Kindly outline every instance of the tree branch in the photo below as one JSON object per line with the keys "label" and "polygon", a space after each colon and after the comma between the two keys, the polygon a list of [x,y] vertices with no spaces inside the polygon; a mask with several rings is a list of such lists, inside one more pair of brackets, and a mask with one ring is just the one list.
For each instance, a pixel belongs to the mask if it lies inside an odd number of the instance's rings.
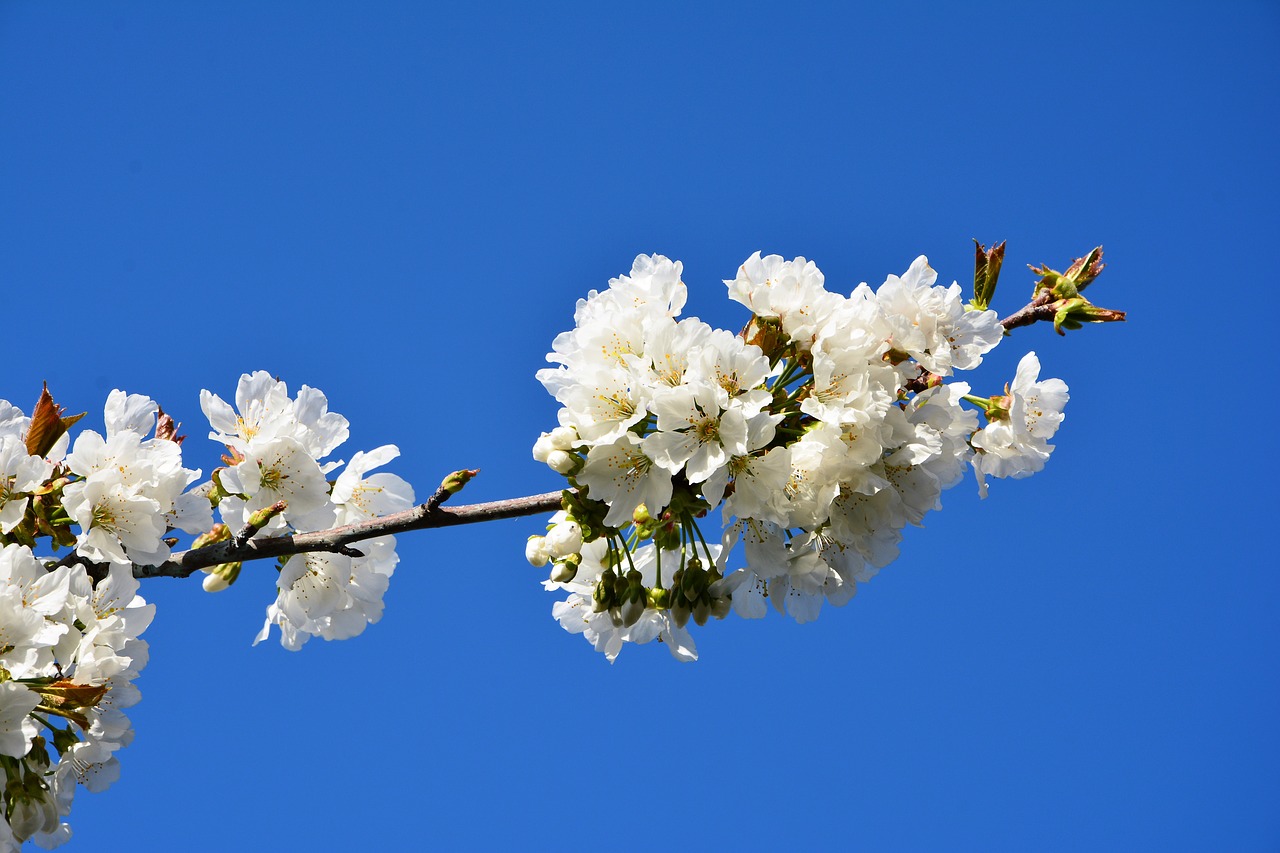
{"label": "tree branch", "polygon": [[1041,320],[1053,320],[1056,310],[1051,302],[1042,301],[1038,298],[1013,314],[1001,320],[1000,324],[1005,328],[1006,332],[1018,327],[1030,325]]}
{"label": "tree branch", "polygon": [[[258,532],[249,526],[232,539],[173,554],[170,559],[158,566],[134,566],[133,573],[136,578],[169,577],[185,578],[201,569],[227,563],[252,561],[309,552],[324,552],[363,556],[349,544],[377,537],[422,529],[452,526],[551,512],[560,509],[563,492],[559,491],[512,499],[449,508],[440,506],[451,494],[443,485],[426,502],[403,512],[329,530],[256,539],[246,538]],[[1000,322],[1007,332],[1043,320],[1053,320],[1056,308],[1042,295]],[[919,392],[942,380],[922,368],[919,375],[908,384],[909,390]],[[86,562],[73,554],[61,561]]]}
{"label": "tree branch", "polygon": [[322,531],[250,540],[238,546],[233,539],[177,553],[159,566],[135,566],[133,572],[136,578],[167,577],[185,578],[201,569],[225,563],[240,562],[318,551],[359,555],[349,544],[376,537],[421,529],[444,527],[532,515],[560,509],[563,491],[557,491],[530,496],[450,508],[439,506],[444,497],[438,492],[425,503],[405,511],[359,523]]}

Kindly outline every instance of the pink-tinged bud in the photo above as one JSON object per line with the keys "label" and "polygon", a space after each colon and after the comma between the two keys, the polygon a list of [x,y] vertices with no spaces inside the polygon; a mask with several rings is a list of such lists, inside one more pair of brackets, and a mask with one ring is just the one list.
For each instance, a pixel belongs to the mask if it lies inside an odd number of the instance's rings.
{"label": "pink-tinged bud", "polygon": [[202,534],[194,539],[192,543],[192,550],[196,549],[220,542],[231,538],[231,531],[225,524],[219,523],[213,526],[207,533]]}
{"label": "pink-tinged bud", "polygon": [[447,476],[441,483],[441,488],[449,494],[453,495],[459,492],[472,479],[479,473],[479,469],[463,469],[454,472]]}

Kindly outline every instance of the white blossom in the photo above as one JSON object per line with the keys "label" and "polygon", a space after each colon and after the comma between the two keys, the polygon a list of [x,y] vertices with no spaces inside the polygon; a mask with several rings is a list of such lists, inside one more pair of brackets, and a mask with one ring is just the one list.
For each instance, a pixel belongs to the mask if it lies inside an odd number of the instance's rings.
{"label": "white blossom", "polygon": [[1060,379],[1038,381],[1040,362],[1032,351],[1024,356],[1019,363],[1014,380],[1007,393],[1003,417],[990,423],[972,436],[971,443],[977,452],[973,457],[973,465],[978,478],[981,496],[987,495],[986,476],[1023,478],[1041,470],[1054,448],[1046,441],[1055,434],[1064,417],[1063,410],[1069,398],[1067,385]]}

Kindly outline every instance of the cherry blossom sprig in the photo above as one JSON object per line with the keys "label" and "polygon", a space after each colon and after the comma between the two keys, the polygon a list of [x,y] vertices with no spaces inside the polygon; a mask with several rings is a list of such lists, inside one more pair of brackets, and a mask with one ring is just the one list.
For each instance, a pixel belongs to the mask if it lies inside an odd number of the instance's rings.
{"label": "cherry blossom sprig", "polygon": [[[975,368],[1012,328],[1049,318],[1060,333],[1085,323],[1124,320],[1124,313],[1097,308],[1080,294],[1102,269],[1100,247],[1061,273],[1042,266],[1029,306],[1002,322],[990,307],[1004,257],[1004,243],[989,249],[977,244],[974,296],[966,306],[958,284],[941,287],[923,255],[874,290],[863,282],[846,295],[828,291],[814,262],[753,254],[726,283],[729,297],[753,312],[740,334],[717,330],[695,318],[679,318],[687,297],[680,264],[659,255],[637,257],[630,272],[578,302],[573,330],[557,336],[539,379],[560,404],[559,426],[535,442],[534,457],[567,478],[570,489],[543,534],[530,537],[525,556],[535,566],[551,566],[545,588],[569,593],[552,611],[565,630],[581,634],[612,661],[625,643],[661,639],[680,661],[697,658],[687,621],[766,614],[766,600],[801,623],[816,618],[824,601],[840,607],[854,596],[856,588],[897,557],[903,529],[941,506],[939,496],[973,466],[984,498],[989,477],[1024,477],[1044,467],[1068,394],[1060,379],[1040,380],[1036,354],[1025,355],[1004,394],[977,398],[955,374]],[[701,527],[716,508],[723,519],[709,542]],[[746,565],[731,571],[726,563],[740,540]]]}
{"label": "cherry blossom sprig", "polygon": [[[139,638],[154,612],[136,593],[149,568],[172,565],[178,532],[193,535],[194,552],[223,557],[203,564],[206,591],[223,590],[239,577],[242,550],[257,554],[257,544],[359,525],[406,510],[414,504],[412,487],[394,474],[370,473],[399,455],[392,444],[355,454],[349,462],[323,461],[348,437],[347,419],[330,411],[323,393],[304,386],[294,398],[283,383],[262,372],[241,377],[234,407],[206,390],[200,402],[226,455],[207,481],[199,482],[201,471],[184,467],[176,426],[149,397],[113,390],[104,408],[105,435],[85,429],[71,442],[70,430],[82,416],[66,417],[46,389],[31,416],[0,400],[0,720],[0,765],[5,773],[0,795],[0,850],[15,849],[28,838],[51,847],[71,836],[65,821],[77,784],[98,792],[119,776],[115,752],[132,739],[132,730],[122,711],[140,699],[133,682],[147,661],[147,644]],[[276,594],[256,643],[277,625],[284,647],[298,650],[312,635],[334,640],[354,636],[380,618],[388,582],[398,560],[392,535],[369,533],[360,551],[342,545],[272,552],[278,558]],[[60,559],[35,553],[44,546],[72,551]],[[456,491],[471,472],[461,472],[448,485]]]}
{"label": "cherry blossom sprig", "polygon": [[[1024,477],[1044,467],[1068,397],[1064,382],[1039,379],[1040,362],[1029,352],[1002,393],[979,397],[954,375],[974,367],[1011,329],[1048,319],[1059,333],[1085,323],[1124,320],[1123,312],[1095,307],[1082,293],[1103,269],[1098,248],[1059,273],[1042,264],[1030,304],[1001,321],[989,308],[1005,252],[977,246],[973,300],[962,305],[958,285],[941,288],[923,256],[874,291],[864,283],[845,296],[828,292],[813,262],[754,254],[725,285],[752,315],[738,335],[680,316],[687,296],[680,264],[659,256],[638,256],[631,272],[578,303],[574,329],[557,337],[541,380],[561,404],[560,426],[538,438],[533,455],[569,480],[565,490],[483,504],[443,507],[477,472],[457,470],[420,506],[404,479],[375,471],[399,455],[392,444],[356,454],[346,464],[329,458],[348,436],[348,423],[318,390],[303,386],[296,396],[265,371],[242,376],[232,404],[205,390],[200,403],[225,454],[208,479],[184,465],[177,425],[151,398],[114,390],[104,406],[105,434],[70,431],[83,415],[66,416],[46,389],[30,416],[0,400],[0,820],[0,850],[15,850],[27,839],[53,847],[71,836],[66,818],[77,786],[102,791],[120,774],[116,752],[134,736],[124,711],[141,697],[133,683],[148,659],[144,631],[154,612],[138,594],[139,578],[204,574],[204,589],[214,593],[236,582],[246,561],[276,559],[276,594],[256,643],[277,626],[284,647],[297,650],[311,637],[346,639],[379,620],[396,557],[394,533],[555,511],[545,535],[530,537],[525,556],[550,570],[545,587],[567,591],[552,615],[613,660],[625,643],[661,640],[680,661],[697,658],[688,622],[764,614],[768,602],[802,622],[816,617],[824,601],[839,606],[897,554],[902,529],[940,506],[938,496],[972,466],[985,497],[988,477]],[[717,508],[723,519],[709,537],[702,529]],[[189,549],[175,551],[181,534],[193,536]]]}

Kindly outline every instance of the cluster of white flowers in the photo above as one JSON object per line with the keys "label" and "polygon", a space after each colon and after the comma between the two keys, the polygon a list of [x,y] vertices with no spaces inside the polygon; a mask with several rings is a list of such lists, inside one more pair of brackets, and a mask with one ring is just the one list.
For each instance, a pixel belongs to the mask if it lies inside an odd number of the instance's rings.
{"label": "cluster of white flowers", "polygon": [[[3,819],[0,823],[0,850],[14,850],[29,837],[45,848],[55,846],[70,837],[70,827],[62,820],[69,812],[77,784],[93,792],[104,790],[120,776],[115,751],[131,742],[134,732],[123,710],[139,701],[140,694],[132,682],[147,662],[147,644],[138,637],[153,619],[154,608],[137,595],[139,583],[126,566],[113,564],[95,584],[82,565],[60,566],[50,572],[26,545],[8,544],[0,552],[0,766],[4,766]],[[50,757],[50,745],[56,750],[57,761]]]}
{"label": "cluster of white flowers", "polygon": [[180,443],[172,440],[146,437],[155,431],[159,406],[148,397],[115,390],[109,395],[104,412],[106,438],[91,430],[81,431],[64,463],[79,478],[63,488],[62,505],[80,529],[76,552],[95,563],[157,565],[169,558],[170,548],[162,539],[173,528],[197,535],[212,527],[211,507],[201,490],[183,493],[185,488],[199,479],[201,471],[183,468]]}
{"label": "cluster of white flowers", "polygon": [[[71,836],[65,821],[77,783],[98,792],[119,776],[115,752],[133,738],[123,711],[141,698],[132,682],[147,661],[147,644],[139,639],[154,611],[137,594],[136,567],[159,566],[169,560],[177,531],[198,537],[193,544],[330,529],[411,508],[414,490],[397,475],[370,472],[399,456],[392,444],[355,454],[339,474],[342,461],[322,462],[348,437],[348,421],[329,410],[325,395],[305,386],[292,398],[285,384],[260,371],[240,378],[234,407],[206,390],[200,401],[212,427],[210,437],[226,447],[226,464],[200,483],[200,471],[183,467],[181,439],[153,399],[112,391],[104,409],[105,435],[85,429],[71,442],[69,427],[79,418],[65,418],[46,393],[33,416],[0,399],[0,705],[0,765],[5,770],[0,796],[0,851],[17,849],[27,838],[51,847]],[[362,542],[359,551],[309,553],[280,559],[274,600],[256,644],[278,624],[284,647],[298,650],[312,635],[334,640],[354,636],[381,617],[385,592],[397,562],[394,538],[388,535]],[[215,566],[204,580],[206,590],[225,589],[239,575],[239,563]],[[74,553],[57,560],[33,552],[43,538]]]}
{"label": "cluster of white flowers", "polygon": [[[235,408],[208,390],[201,393],[201,406],[213,429],[209,437],[226,445],[235,463],[219,472],[216,491],[220,516],[229,530],[238,530],[265,512],[270,516],[259,535],[325,530],[410,508],[414,502],[413,490],[406,481],[390,473],[367,474],[400,455],[394,444],[355,454],[332,485],[325,477],[344,464],[340,461],[321,462],[349,437],[347,419],[328,410],[328,400],[321,391],[303,385],[296,398],[290,398],[286,384],[261,371],[242,377],[237,387]],[[362,541],[359,556],[322,552],[295,555],[285,562],[277,580],[277,599],[268,607],[266,620],[254,644],[266,638],[273,624],[280,627],[282,645],[297,651],[312,635],[334,640],[353,637],[381,618],[384,596],[398,560],[393,536]],[[222,589],[230,576],[215,573],[205,580],[206,590]],[[274,514],[270,508],[282,504],[285,508]]]}
{"label": "cluster of white flowers", "polygon": [[[959,284],[941,287],[923,255],[875,290],[863,283],[846,296],[828,291],[814,262],[755,254],[726,283],[730,298],[752,310],[750,322],[736,335],[679,315],[687,297],[680,264],[661,256],[639,256],[631,272],[577,303],[575,329],[557,336],[539,379],[560,404],[559,427],[538,439],[533,456],[569,479],[563,511],[552,518],[547,534],[531,537],[526,556],[536,566],[553,566],[545,587],[570,592],[553,613],[569,632],[581,633],[612,661],[624,643],[661,638],[681,661],[697,656],[684,624],[734,612],[750,618],[764,616],[767,600],[802,623],[816,618],[824,600],[839,607],[853,596],[857,585],[896,558],[905,525],[917,525],[972,463],[986,492],[985,477],[1025,476],[1043,467],[1068,394],[1059,379],[1036,382],[1040,364],[1031,353],[1023,359],[1012,387],[993,398],[974,397],[954,373],[975,368],[1005,334],[995,312],[964,305]],[[725,531],[708,547],[696,521],[720,506]],[[746,566],[728,572],[726,562],[741,539]],[[962,400],[976,404],[990,422],[984,426]]]}

